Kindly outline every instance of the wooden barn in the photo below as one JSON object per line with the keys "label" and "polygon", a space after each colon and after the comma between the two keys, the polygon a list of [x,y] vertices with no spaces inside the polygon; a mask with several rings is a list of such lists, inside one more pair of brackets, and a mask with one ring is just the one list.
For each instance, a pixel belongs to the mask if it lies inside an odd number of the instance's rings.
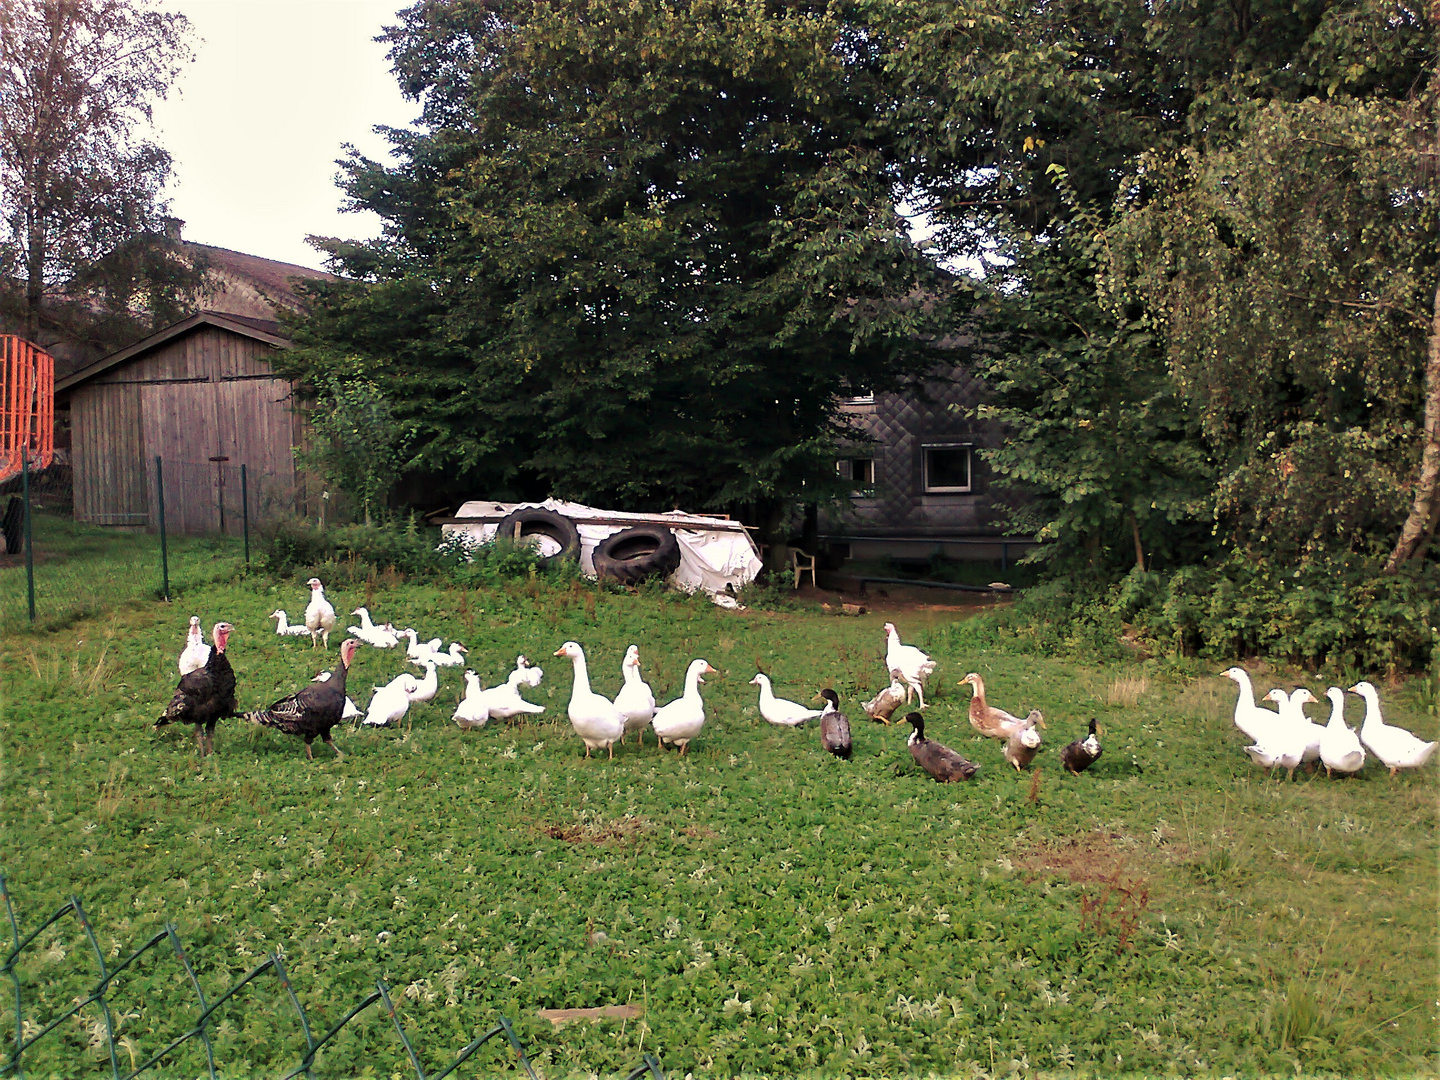
{"label": "wooden barn", "polygon": [[156,529],[160,518],[156,459],[160,458],[167,531],[179,533],[240,532],[242,509],[252,522],[297,508],[297,473],[294,449],[302,440],[302,415],[293,409],[292,383],[274,374],[269,358],[291,344],[276,322],[205,310],[79,370],[56,384],[56,409],[68,412],[76,520],[97,525]]}

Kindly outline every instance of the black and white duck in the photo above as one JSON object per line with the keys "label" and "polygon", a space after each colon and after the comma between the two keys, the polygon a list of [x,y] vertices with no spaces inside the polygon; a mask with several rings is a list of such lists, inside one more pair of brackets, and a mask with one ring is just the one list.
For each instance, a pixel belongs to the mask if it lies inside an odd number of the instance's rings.
{"label": "black and white duck", "polygon": [[908,740],[908,746],[912,757],[921,768],[937,781],[943,783],[963,781],[973,778],[980,767],[949,748],[924,736],[924,717],[919,712],[911,712],[903,719],[912,725],[913,730]]}
{"label": "black and white duck", "polygon": [[1060,756],[1062,763],[1067,770],[1076,775],[1084,771],[1102,755],[1102,749],[1098,740],[1096,719],[1091,718],[1089,722],[1089,734],[1084,740],[1077,739],[1062,748]]}

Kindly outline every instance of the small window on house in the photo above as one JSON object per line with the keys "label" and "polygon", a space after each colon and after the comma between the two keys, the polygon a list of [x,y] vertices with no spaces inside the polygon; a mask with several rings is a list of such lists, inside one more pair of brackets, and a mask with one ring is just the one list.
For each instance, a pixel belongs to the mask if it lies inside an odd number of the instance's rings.
{"label": "small window on house", "polygon": [[950,494],[970,492],[972,488],[971,467],[971,444],[936,444],[923,446],[922,485],[924,493]]}
{"label": "small window on house", "polygon": [[870,405],[875,403],[875,395],[873,390],[859,389],[852,395],[840,397],[841,404],[846,405]]}
{"label": "small window on house", "polygon": [[874,487],[875,477],[874,459],[870,458],[850,458],[837,461],[837,471],[840,476],[851,481],[853,489],[857,491]]}

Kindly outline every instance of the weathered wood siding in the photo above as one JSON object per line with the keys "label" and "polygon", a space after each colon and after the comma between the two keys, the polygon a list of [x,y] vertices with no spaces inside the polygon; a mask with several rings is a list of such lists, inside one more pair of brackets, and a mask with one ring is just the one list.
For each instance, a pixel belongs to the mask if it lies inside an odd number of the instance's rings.
{"label": "weathered wood siding", "polygon": [[75,391],[72,401],[77,519],[102,524],[159,524],[154,458],[163,458],[166,490],[165,506],[167,530],[179,533],[211,532],[220,528],[220,489],[223,481],[228,532],[238,528],[240,505],[240,464],[247,465],[252,520],[293,508],[296,476],[292,446],[296,428],[289,381],[274,377],[268,362],[273,346],[220,327],[203,326],[99,375]]}

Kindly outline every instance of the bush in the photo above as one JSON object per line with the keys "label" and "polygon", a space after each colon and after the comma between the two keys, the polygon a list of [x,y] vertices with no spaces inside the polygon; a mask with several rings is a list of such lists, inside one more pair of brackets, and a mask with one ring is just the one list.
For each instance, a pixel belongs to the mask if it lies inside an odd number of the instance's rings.
{"label": "bush", "polygon": [[352,584],[384,573],[407,579],[467,585],[481,585],[543,573],[556,580],[578,577],[578,563],[560,560],[547,563],[533,547],[502,539],[478,545],[460,540],[442,541],[439,529],[421,525],[413,519],[402,525],[342,525],[323,529],[303,521],[281,520],[263,532],[260,545],[269,569],[280,576],[306,571],[338,584]]}
{"label": "bush", "polygon": [[1390,575],[1382,574],[1379,561],[1353,555],[1297,568],[1235,557],[1216,566],[1189,567],[1167,574],[1135,570],[1112,585],[1079,579],[1057,580],[1024,592],[1012,606],[989,616],[957,624],[950,632],[957,648],[1014,645],[1047,652],[1115,659],[1138,649],[1153,656],[1217,659],[1260,657],[1308,667],[1391,673],[1422,670],[1440,662],[1440,567],[1434,564]]}

